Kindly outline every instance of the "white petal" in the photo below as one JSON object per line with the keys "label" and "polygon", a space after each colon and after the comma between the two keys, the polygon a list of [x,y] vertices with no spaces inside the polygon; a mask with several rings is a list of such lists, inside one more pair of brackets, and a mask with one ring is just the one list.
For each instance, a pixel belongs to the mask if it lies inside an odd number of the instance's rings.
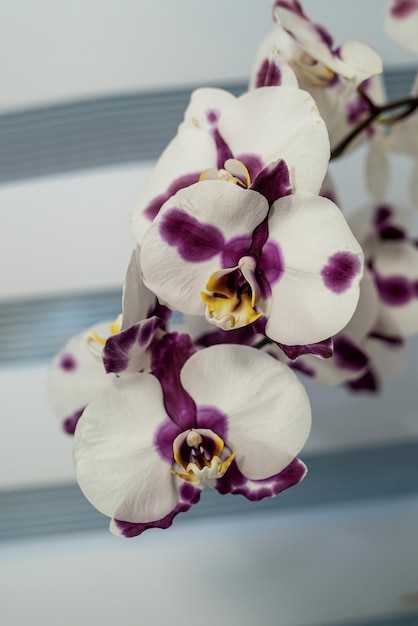
{"label": "white petal", "polygon": [[54,412],[59,418],[64,418],[87,405],[97,393],[101,391],[107,380],[107,376],[100,356],[96,356],[88,349],[87,338],[94,331],[105,340],[111,334],[110,329],[111,321],[101,322],[71,338],[54,358],[48,377],[47,384],[48,399]]}
{"label": "white petal", "polygon": [[[281,32],[276,27],[263,41],[257,50],[251,77],[249,88],[250,90],[259,86],[258,83],[263,66],[266,62],[277,67],[280,78],[280,86],[293,87],[298,87],[297,79],[294,72],[286,61],[286,51],[287,45],[283,51],[284,38]],[[286,35],[287,40],[291,38]]]}
{"label": "white petal", "polygon": [[311,419],[309,400],[303,387],[291,370],[268,355],[246,346],[219,345],[207,348],[193,355],[186,363],[181,372],[182,384],[198,405],[214,406],[227,416],[228,422],[227,444],[236,454],[236,460],[241,472],[249,478],[259,480],[276,474],[286,467],[301,450],[309,434]]}
{"label": "white petal", "polygon": [[[272,285],[271,309],[265,333],[274,340],[287,345],[296,345],[316,343],[336,334],[346,326],[355,311],[359,296],[359,283],[362,277],[362,250],[350,230],[340,210],[328,199],[307,194],[284,197],[274,203],[269,218],[269,238],[279,244],[284,262],[284,272],[278,282]],[[338,269],[340,255],[343,261],[347,258],[352,269],[347,275]],[[337,282],[341,279],[341,284],[333,287],[333,274]]]}
{"label": "white petal", "polygon": [[308,93],[291,87],[264,87],[245,94],[239,98],[234,106],[226,109],[219,122],[219,129],[223,137],[231,148],[236,159],[245,154],[254,154],[260,157],[265,165],[283,158],[288,167],[292,184],[298,191],[318,192],[327,170],[329,157],[329,142],[327,130],[314,101]]}
{"label": "white petal", "polygon": [[[202,316],[205,308],[199,292],[204,291],[211,274],[222,268],[220,254],[216,252],[207,260],[186,261],[180,254],[177,247],[168,243],[161,235],[161,225],[171,209],[181,209],[201,224],[215,227],[220,235],[225,241],[233,237],[252,234],[253,230],[267,216],[268,204],[264,197],[251,190],[244,190],[231,182],[209,180],[201,182],[182,190],[168,201],[147,233],[143,243],[141,254],[141,262],[144,279],[149,288],[156,294],[161,302],[184,313]],[[183,231],[179,236],[184,242],[184,247],[188,247],[192,232]]]}
{"label": "white petal", "polygon": [[150,317],[157,302],[155,295],[144,285],[142,278],[140,266],[140,249],[137,245],[131,256],[126,275],[125,280],[122,300],[123,304],[122,308],[123,310],[121,330],[127,329],[146,318]]}
{"label": "white petal", "polygon": [[392,0],[391,4],[386,7],[385,24],[387,33],[391,38],[403,47],[414,52],[418,52],[418,39],[417,35],[418,29],[418,4],[417,2],[413,8],[411,5],[411,13],[404,16],[395,17],[392,12],[396,5],[397,0]]}
{"label": "white petal", "polygon": [[77,479],[84,494],[97,509],[106,515],[129,522],[151,522],[162,518],[173,509],[178,500],[178,493],[170,465],[158,454],[154,443],[156,431],[166,418],[161,387],[156,378],[146,374],[136,374],[112,380],[103,391],[86,409],[77,426],[74,443],[74,450]]}
{"label": "white petal", "polygon": [[376,250],[374,258],[374,268],[379,276],[401,281],[406,279],[409,283],[411,291],[411,296],[403,302],[391,302],[391,298],[385,298],[384,291],[381,287],[379,290],[382,310],[391,316],[394,322],[399,328],[400,335],[404,337],[416,334],[418,331],[418,296],[417,292],[418,278],[418,249],[413,245],[405,241],[396,241],[392,242],[388,241],[381,244]]}

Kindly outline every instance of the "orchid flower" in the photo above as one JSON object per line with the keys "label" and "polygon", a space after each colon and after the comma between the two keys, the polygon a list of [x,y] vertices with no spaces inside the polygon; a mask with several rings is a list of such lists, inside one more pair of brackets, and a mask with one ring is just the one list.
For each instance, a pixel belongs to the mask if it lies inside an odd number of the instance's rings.
{"label": "orchid flower", "polygon": [[239,493],[251,500],[274,496],[300,481],[306,473],[306,468],[296,457],[308,436],[311,418],[309,402],[304,389],[290,369],[265,354],[246,346],[227,345],[213,346],[196,353],[189,337],[175,333],[163,336],[153,353],[152,374],[141,373],[111,379],[101,394],[90,403],[79,421],[74,440],[77,479],[84,494],[99,511],[112,518],[111,532],[127,537],[135,536],[152,527],[167,528],[179,512],[186,511],[199,500],[201,490],[206,484],[222,493]]}
{"label": "orchid flower", "polygon": [[386,203],[374,207],[372,211],[364,211],[353,217],[350,223],[353,229],[363,246],[368,267],[372,273],[379,297],[379,304],[380,312],[391,320],[398,330],[398,337],[407,337],[418,333],[418,250],[415,240],[409,236],[405,217],[393,205]]}
{"label": "orchid flower", "polygon": [[418,52],[418,0],[391,0],[390,4],[386,7],[385,22],[386,30],[390,37],[402,46],[415,52]]}
{"label": "orchid flower", "polygon": [[165,204],[145,236],[141,252],[141,263],[145,283],[163,303],[186,314],[205,315],[207,321],[224,330],[237,329],[257,321],[265,323],[265,334],[271,339],[285,345],[302,345],[320,342],[335,334],[348,323],[357,305],[362,268],[362,252],[339,209],[329,199],[306,193],[290,194],[289,172],[282,160],[261,172],[250,190],[223,180],[205,180],[180,191]]}
{"label": "orchid flower", "polygon": [[164,203],[179,190],[199,181],[202,174],[215,170],[218,178],[237,178],[228,169],[228,164],[239,162],[239,176],[245,171],[243,184],[246,185],[247,174],[252,181],[267,166],[279,159],[284,159],[289,169],[292,187],[296,190],[314,193],[318,193],[327,169],[329,154],[329,141],[326,127],[318,114],[314,100],[307,93],[292,85],[288,86],[261,88],[237,98],[224,90],[216,89],[199,89],[193,93],[183,121],[175,137],[162,154],[150,179],[143,189],[131,216],[131,229],[138,243],[142,243],[143,236]]}
{"label": "orchid flower", "polygon": [[157,334],[164,329],[167,313],[159,305],[155,296],[143,285],[139,265],[139,250],[135,250],[131,257],[126,276],[122,301],[122,314],[114,321],[101,322],[71,338],[54,358],[48,378],[48,395],[52,409],[63,422],[63,428],[69,434],[74,434],[78,420],[86,406],[91,400],[107,383],[106,373],[118,374],[136,372],[149,369],[150,359],[150,349]]}
{"label": "orchid flower", "polygon": [[334,148],[343,137],[369,113],[368,99],[356,92],[358,86],[378,103],[381,90],[380,83],[370,78],[382,72],[382,63],[380,57],[368,46],[358,41],[347,41],[335,48],[332,37],[322,25],[315,24],[304,12],[300,3],[294,0],[276,0],[274,7],[275,29],[262,43],[256,54],[255,66],[250,84],[250,90],[263,85],[277,84],[277,76],[280,72],[266,71],[266,67],[271,67],[274,59],[278,54],[295,72],[300,87],[312,95],[325,122],[330,136],[331,147]]}
{"label": "orchid flower", "polygon": [[86,406],[97,393],[101,391],[106,382],[106,372],[103,365],[102,353],[107,337],[120,329],[120,322],[103,321],[81,332],[71,338],[57,354],[52,362],[48,377],[47,386],[48,399],[53,411],[62,421],[64,431],[72,435],[79,419]]}

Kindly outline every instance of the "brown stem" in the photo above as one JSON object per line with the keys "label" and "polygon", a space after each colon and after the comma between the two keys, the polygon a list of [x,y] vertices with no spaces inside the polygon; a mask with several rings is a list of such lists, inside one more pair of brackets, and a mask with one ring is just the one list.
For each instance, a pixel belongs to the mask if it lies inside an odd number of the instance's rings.
{"label": "brown stem", "polygon": [[[401,112],[398,116],[392,116],[383,120],[389,123],[394,123],[409,116],[412,113],[418,108],[418,97],[407,98],[391,102],[384,105],[375,105],[367,95],[366,99],[371,107],[371,113],[340,142],[334,149],[331,154],[331,159],[334,159],[342,155],[345,150],[358,135],[364,130],[375,120],[384,113],[398,108],[407,107],[406,111]],[[360,94],[364,97],[363,93],[360,89]]]}

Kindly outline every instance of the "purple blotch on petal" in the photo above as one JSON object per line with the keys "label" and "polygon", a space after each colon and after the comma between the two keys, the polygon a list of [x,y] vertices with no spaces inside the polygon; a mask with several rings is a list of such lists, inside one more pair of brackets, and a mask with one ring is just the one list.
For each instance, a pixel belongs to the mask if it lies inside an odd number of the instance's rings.
{"label": "purple blotch on petal", "polygon": [[356,275],[360,273],[362,265],[359,257],[349,252],[337,252],[328,259],[328,263],[324,267],[321,272],[322,277],[325,285],[328,289],[337,294],[343,293],[350,288]]}
{"label": "purple blotch on petal", "polygon": [[171,197],[181,189],[189,186],[199,181],[201,172],[189,173],[176,178],[169,186],[165,192],[159,195],[152,200],[143,211],[145,216],[152,222],[158,214],[163,204]]}
{"label": "purple blotch on petal", "polygon": [[227,416],[220,411],[216,407],[199,405],[197,408],[197,427],[211,430],[225,441],[228,435],[228,421]]}
{"label": "purple blotch on petal", "polygon": [[61,357],[59,361],[59,367],[63,370],[67,372],[71,372],[77,369],[78,366],[76,358],[71,354],[70,353],[66,353],[61,356]]}
{"label": "purple blotch on petal", "polygon": [[158,429],[155,435],[154,444],[161,457],[166,461],[170,463],[174,462],[173,451],[173,443],[175,439],[183,430],[180,426],[170,419],[167,419]]}
{"label": "purple blotch on petal", "polygon": [[206,111],[206,116],[207,120],[210,124],[214,124],[218,121],[220,114],[218,110],[213,109],[211,110]]}
{"label": "purple blotch on petal", "polygon": [[252,240],[252,234],[248,234],[235,237],[227,241],[222,252],[221,263],[222,268],[231,268],[237,266],[239,261],[242,257],[247,256],[249,252]]}
{"label": "purple blotch on petal", "polygon": [[378,290],[379,296],[384,303],[391,306],[403,306],[409,303],[414,297],[414,287],[412,282],[405,277],[401,276],[383,277],[376,273],[375,276],[376,285]]}
{"label": "purple blotch on petal", "polygon": [[165,408],[170,419],[174,422],[183,430],[196,427],[196,406],[193,400],[180,383],[180,372],[184,364],[196,350],[194,345],[189,335],[177,333],[166,333],[155,345],[153,349],[151,367],[152,373],[158,378],[163,390]]}
{"label": "purple blotch on petal", "polygon": [[255,333],[253,324],[240,328],[226,331],[220,328],[216,328],[215,330],[205,333],[195,340],[197,345],[201,347],[205,347],[222,344],[231,344],[252,345],[254,342]]}
{"label": "purple blotch on petal", "polygon": [[70,435],[74,435],[77,424],[86,407],[86,405],[66,418],[64,420],[62,424],[63,429],[66,433]]}
{"label": "purple blotch on petal", "polygon": [[375,208],[374,212],[373,221],[375,225],[379,228],[391,217],[393,216],[393,209],[391,206],[384,204],[386,205],[380,205]]}
{"label": "purple blotch on petal", "polygon": [[123,536],[127,538],[131,538],[140,535],[146,530],[153,528],[166,529],[171,526],[175,517],[179,514],[187,511],[200,500],[201,491],[189,484],[186,483],[181,486],[179,492],[180,500],[174,509],[163,518],[154,522],[144,523],[133,523],[120,520],[114,520],[116,526]]}
{"label": "purple blotch on petal", "polygon": [[393,18],[398,19],[404,19],[409,17],[414,11],[418,10],[418,0],[396,0],[395,4],[390,8],[390,13]]}
{"label": "purple blotch on petal", "polygon": [[272,61],[266,58],[262,63],[257,73],[255,84],[255,88],[258,88],[268,86],[281,86],[282,82],[282,73],[280,69],[277,64]]}
{"label": "purple blotch on petal", "polygon": [[290,346],[278,343],[277,343],[289,359],[294,360],[303,355],[314,355],[324,359],[329,358],[333,355],[333,341],[332,337],[317,343],[302,345],[294,345]]}
{"label": "purple blotch on petal", "polygon": [[257,175],[250,188],[264,196],[270,205],[272,205],[274,201],[280,198],[291,194],[292,190],[288,168],[284,160],[280,160],[267,166]]}
{"label": "purple blotch on petal", "polygon": [[397,241],[406,239],[405,231],[401,228],[393,225],[389,225],[384,227],[379,230],[379,235],[382,240],[393,240]]}
{"label": "purple blotch on petal", "polygon": [[361,391],[374,393],[378,393],[380,390],[380,385],[379,381],[377,377],[370,367],[365,374],[359,378],[355,380],[345,383],[345,386],[349,389],[353,391]]}
{"label": "purple blotch on petal", "polygon": [[233,155],[229,147],[223,138],[218,129],[219,128],[213,128],[212,135],[215,142],[217,154],[217,165],[218,169],[222,169],[224,166],[226,160],[233,158]]}
{"label": "purple blotch on petal", "polygon": [[244,164],[248,171],[250,176],[250,180],[253,181],[256,177],[262,170],[264,167],[264,163],[260,156],[250,153],[243,153],[245,154],[236,155],[235,158],[240,161]]}
{"label": "purple blotch on petal", "polygon": [[344,335],[337,335],[334,339],[334,358],[337,366],[341,368],[355,371],[365,368],[369,360],[367,356],[359,346],[348,337]]}
{"label": "purple blotch on petal", "polygon": [[203,224],[184,211],[174,208],[166,213],[160,223],[159,228],[161,237],[170,245],[177,248],[179,254],[185,261],[192,262],[200,262],[207,261],[223,251],[225,244],[224,237],[218,228],[209,224]]}
{"label": "purple blotch on petal", "polygon": [[383,334],[375,332],[372,332],[368,334],[370,338],[375,339],[381,341],[387,345],[393,347],[399,347],[403,346],[405,342],[404,341],[402,337],[392,336],[383,335]]}
{"label": "purple blotch on petal", "polygon": [[271,293],[271,286],[278,282],[284,271],[284,261],[281,251],[277,242],[270,240],[264,245],[261,253],[261,257],[257,260],[257,265],[255,273],[261,292],[262,297],[265,298],[269,297]]}
{"label": "purple blotch on petal", "polygon": [[277,495],[281,492],[299,483],[304,477],[307,471],[306,466],[296,457],[288,466],[279,473],[275,475],[262,480],[253,480],[249,479],[241,473],[235,460],[222,478],[217,480],[215,487],[220,494],[240,494],[252,501],[258,501],[266,497],[273,497]]}

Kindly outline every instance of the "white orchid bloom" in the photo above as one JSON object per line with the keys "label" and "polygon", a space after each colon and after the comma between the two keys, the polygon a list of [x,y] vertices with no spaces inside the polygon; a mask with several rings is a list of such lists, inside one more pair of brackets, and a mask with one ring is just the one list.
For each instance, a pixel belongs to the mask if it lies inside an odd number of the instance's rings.
{"label": "white orchid bloom", "polygon": [[314,23],[304,12],[300,3],[294,0],[277,0],[274,4],[274,13],[276,28],[267,36],[258,49],[250,85],[250,90],[262,85],[275,84],[282,75],[280,68],[275,71],[274,59],[279,58],[281,65],[290,65],[296,75],[300,87],[312,95],[325,122],[330,136],[331,147],[334,148],[370,111],[369,102],[356,89],[361,84],[362,90],[376,102],[381,102],[381,82],[373,79],[382,72],[382,61],[375,51],[365,44],[355,41],[346,41],[340,47],[335,46],[332,37],[323,26]]}
{"label": "white orchid bloom", "polygon": [[[240,172],[245,171],[252,181],[268,165],[280,159],[286,160],[293,189],[317,194],[325,175],[329,158],[329,142],[327,130],[310,95],[294,86],[260,88],[237,98],[228,92],[218,89],[200,89],[194,92],[184,118],[176,136],[162,154],[150,179],[143,189],[131,216],[131,227],[135,238],[141,245],[143,236],[164,203],[179,190],[199,181],[202,174],[206,177],[208,171],[215,171],[218,178],[232,177],[227,165],[241,163]],[[246,174],[243,183],[246,187]]]}
{"label": "white orchid bloom", "polygon": [[311,413],[306,392],[291,370],[267,355],[247,346],[213,346],[194,354],[190,341],[185,335],[168,334],[159,343],[159,348],[154,355],[154,374],[135,374],[111,380],[101,395],[89,404],[78,424],[74,442],[77,479],[84,494],[99,511],[112,518],[111,529],[114,533],[128,537],[137,535],[151,527],[168,528],[176,514],[185,510],[198,501],[201,489],[206,485],[214,487],[222,493],[241,493],[252,501],[275,495],[304,478],[306,468],[296,457],[306,440],[310,429]]}
{"label": "white orchid bloom", "polygon": [[385,25],[388,35],[395,41],[402,46],[414,52],[418,52],[418,0],[391,0],[390,4],[386,7],[385,20]]}
{"label": "white orchid bloom", "polygon": [[180,191],[166,203],[147,233],[141,250],[141,263],[145,282],[161,301],[186,314],[203,315],[213,324],[225,330],[243,327],[263,317],[266,335],[273,340],[286,345],[301,345],[319,342],[339,332],[348,322],[355,310],[359,295],[359,284],[362,274],[362,250],[353,236],[340,210],[328,199],[306,193],[289,195],[289,177],[285,163],[279,162],[264,172],[254,184],[258,191],[222,181],[203,181]]}
{"label": "white orchid bloom", "polygon": [[155,296],[144,285],[141,277],[139,265],[139,249],[132,254],[127,271],[122,300],[123,313],[114,321],[99,322],[92,327],[79,333],[70,339],[54,358],[48,377],[48,396],[53,411],[63,422],[63,428],[69,434],[73,434],[79,418],[88,403],[107,384],[107,373],[119,374],[136,372],[149,369],[151,356],[148,350],[162,327],[166,314],[159,305]]}

